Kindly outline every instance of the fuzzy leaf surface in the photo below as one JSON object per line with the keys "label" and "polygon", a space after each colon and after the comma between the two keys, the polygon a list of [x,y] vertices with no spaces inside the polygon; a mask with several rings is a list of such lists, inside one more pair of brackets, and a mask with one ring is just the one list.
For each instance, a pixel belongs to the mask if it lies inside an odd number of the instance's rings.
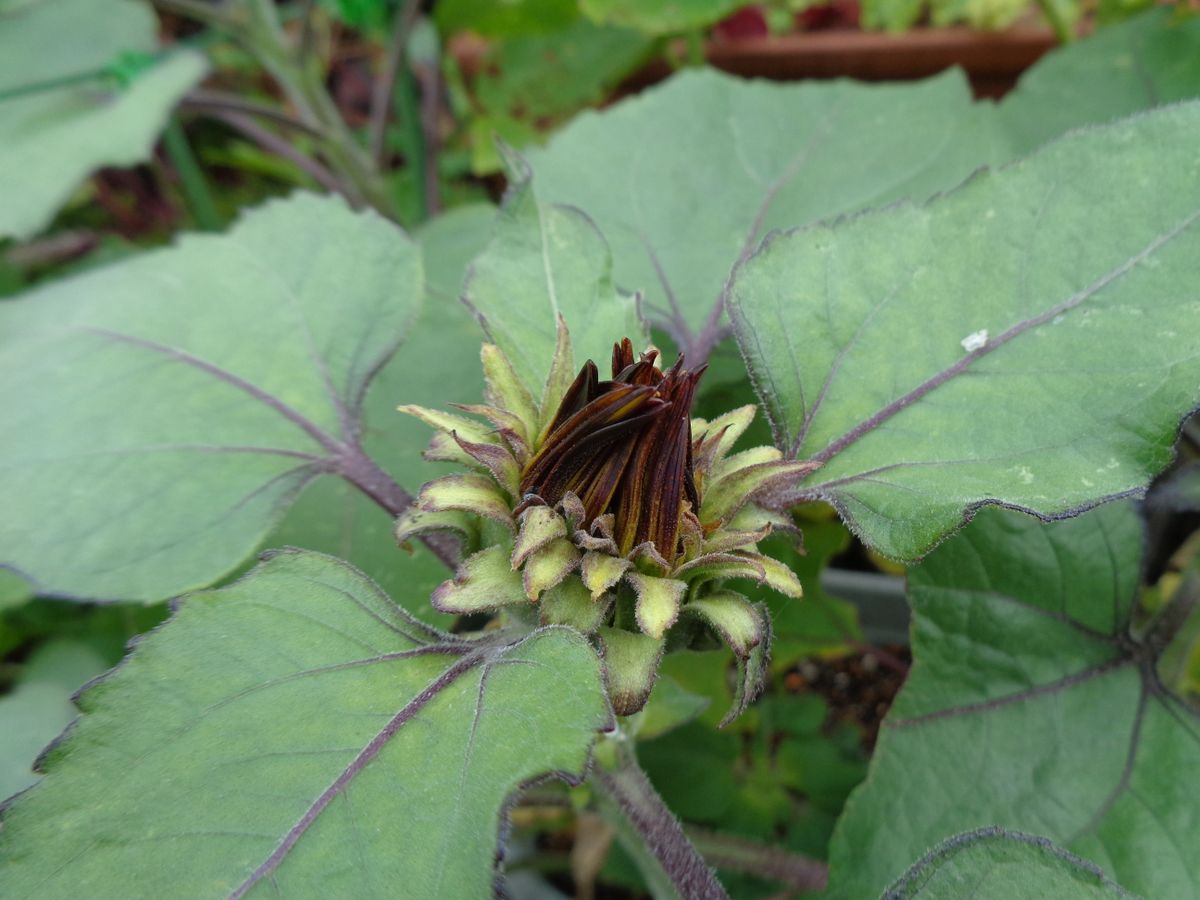
{"label": "fuzzy leaf surface", "polygon": [[1013,511],[988,509],[909,574],[914,666],[883,727],[867,779],[849,801],[830,850],[833,897],[876,896],[926,849],[961,832],[993,825],[1041,836],[1097,865],[1126,889],[1145,897],[1194,897],[1200,894],[1200,816],[1192,794],[1180,787],[1200,780],[1200,716],[1160,687],[1142,645],[1128,638],[1128,625],[1140,575],[1142,528],[1133,503],[1108,504],[1078,518],[1047,524]]}
{"label": "fuzzy leaf surface", "polygon": [[[146,160],[175,103],[207,73],[205,57],[189,49],[171,53],[135,75],[127,88],[102,78],[29,92],[0,100],[0,228],[0,237],[27,238],[42,230],[90,173],[104,166],[128,166]],[[157,53],[157,22],[149,5],[128,0],[42,0],[0,10],[0,94],[106,68],[118,62],[122,53]]]}
{"label": "fuzzy leaf surface", "polygon": [[[425,482],[457,469],[421,458],[433,432],[426,424],[396,411],[399,404],[412,403],[436,409],[447,409],[450,403],[478,403],[484,390],[477,353],[482,332],[459,296],[468,261],[486,245],[496,213],[491,205],[457,207],[413,233],[421,251],[425,275],[424,296],[417,319],[406,342],[370,383],[363,408],[363,443],[369,455],[414,497]],[[430,592],[449,576],[448,570],[424,545],[414,541],[412,556],[397,549],[391,516],[346,480],[323,477],[310,486],[288,511],[280,525],[261,543],[262,548],[297,546],[335,555],[357,566],[414,615],[438,625],[451,621],[428,603]]]}
{"label": "fuzzy leaf surface", "polygon": [[796,490],[796,498],[828,500],[866,542],[891,558],[914,559],[925,553],[982,503],[998,502],[1052,517],[1141,489],[1168,462],[1179,421],[1200,401],[1200,361],[1193,338],[1200,324],[1200,159],[1192,150],[1200,140],[1200,103],[1172,106],[1105,127],[1072,133],[1021,162],[977,176],[955,191],[920,205],[905,204],[847,220],[784,233],[769,240],[735,276],[731,300],[737,337],[781,445],[795,456],[825,463]]}
{"label": "fuzzy leaf surface", "polygon": [[247,557],[304,487],[334,464],[342,446],[355,438],[363,395],[372,376],[392,354],[416,315],[422,291],[421,254],[403,233],[374,214],[354,214],[339,200],[300,194],[248,212],[226,236],[185,236],[175,246],[49,285],[0,306],[0,405],[7,411],[0,429],[0,493],[6,502],[0,523],[0,560],[32,579],[44,593],[93,598],[155,600],[209,583]]}
{"label": "fuzzy leaf surface", "polygon": [[125,663],[79,697],[82,718],[41,761],[47,777],[5,810],[0,845],[6,892],[27,897],[229,896],[394,897],[400,884],[409,896],[481,897],[490,894],[502,809],[512,791],[547,772],[580,777],[596,731],[609,721],[597,657],[581,636],[566,628],[545,628],[523,638],[470,643],[431,630],[405,614],[361,574],[335,559],[304,551],[283,551],[229,587],[189,596],[169,622],[143,639]]}
{"label": "fuzzy leaf surface", "polygon": [[1047,54],[1023,76],[1016,88],[997,107],[998,126],[1013,154],[1025,154],[1071,128],[1106,122],[1163,104],[1200,96],[1200,17],[1181,17],[1176,21],[1170,9],[1154,8],[1125,22],[1098,30],[1094,35]]}
{"label": "fuzzy leaf surface", "polygon": [[580,210],[542,201],[540,185],[535,184],[524,161],[514,156],[509,159],[513,184],[496,220],[492,240],[473,263],[464,290],[464,300],[477,312],[490,339],[506,354],[533,397],[541,399],[555,350],[559,315],[564,319],[570,331],[576,365],[591,357],[606,372],[614,342],[628,335],[640,349],[646,340],[634,297],[618,291],[612,283],[612,258],[607,243],[591,219]]}
{"label": "fuzzy leaf surface", "polygon": [[958,183],[989,155],[990,141],[984,109],[973,107],[965,80],[956,72],[912,85],[867,85],[839,82],[788,85],[738,79],[710,70],[689,70],[603,112],[581,114],[543,149],[528,152],[540,198],[577,206],[593,218],[612,247],[615,283],[623,289],[644,291],[650,319],[680,321],[699,331],[719,297],[733,266],[769,229],[805,223],[910,196],[923,197]]}
{"label": "fuzzy leaf surface", "polygon": [[1043,839],[990,827],[951,838],[922,858],[886,892],[887,900],[954,900],[968,895],[976,900],[1002,900],[1018,896],[1116,900],[1131,896],[1107,879],[1097,869]]}

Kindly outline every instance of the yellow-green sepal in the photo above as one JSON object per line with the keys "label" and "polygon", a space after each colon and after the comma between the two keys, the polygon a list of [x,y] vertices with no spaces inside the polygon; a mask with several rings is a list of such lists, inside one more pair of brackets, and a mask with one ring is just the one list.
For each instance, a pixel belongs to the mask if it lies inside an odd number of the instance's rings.
{"label": "yellow-green sepal", "polygon": [[610,700],[615,714],[622,716],[632,715],[642,709],[651,694],[665,647],[663,640],[620,629],[600,627],[598,633]]}
{"label": "yellow-green sepal", "polygon": [[492,442],[492,438],[487,427],[482,423],[446,412],[409,404],[396,407],[399,412],[413,416],[434,428],[447,434],[455,431],[466,440],[483,443]]}
{"label": "yellow-green sepal", "polygon": [[477,541],[479,531],[476,520],[469,514],[458,510],[447,510],[434,512],[423,510],[414,504],[405,509],[397,518],[394,527],[394,533],[398,544],[405,547],[412,538],[434,533],[451,533],[460,539],[462,547],[470,547]]}
{"label": "yellow-green sepal", "polygon": [[741,659],[748,658],[754,648],[762,642],[765,627],[755,606],[742,595],[732,591],[719,591],[704,597],[691,600],[686,607],[687,612],[697,616],[717,634],[726,645]]}
{"label": "yellow-green sepal", "polygon": [[670,578],[662,578],[637,572],[628,572],[625,577],[637,594],[635,617],[638,625],[643,633],[657,640],[662,638],[667,630],[677,620],[687,587],[685,582]]}
{"label": "yellow-green sepal", "polygon": [[498,522],[512,528],[511,512],[508,503],[498,485],[490,477],[480,474],[454,474],[431,481],[422,487],[417,503],[418,508],[427,512],[437,512],[456,510],[472,513]]}
{"label": "yellow-green sepal", "polygon": [[[729,520],[748,502],[755,493],[768,487],[796,481],[820,466],[817,462],[805,461],[786,461],[770,459],[727,470],[723,463],[720,475],[715,475],[711,483],[706,486],[701,505],[700,516],[702,522],[706,524]],[[733,456],[725,463],[730,463],[740,458],[753,459],[770,454],[757,454],[759,449],[771,450],[775,448],[758,448]],[[746,454],[756,454],[751,458]]]}
{"label": "yellow-green sepal", "polygon": [[555,586],[576,568],[580,559],[580,551],[567,538],[557,538],[530,554],[523,567],[523,582],[525,593],[529,600],[534,601],[545,591]]}
{"label": "yellow-green sepal", "polygon": [[607,591],[614,587],[625,573],[632,567],[632,563],[627,559],[598,551],[587,551],[581,560],[581,572],[582,582],[590,592],[592,600],[597,600]]}
{"label": "yellow-green sepal", "polygon": [[564,318],[560,314],[557,318],[556,344],[540,407],[538,444],[542,443],[562,401],[576,374],[570,336]]}
{"label": "yellow-green sepal", "polygon": [[538,426],[539,414],[536,401],[520,379],[507,356],[494,344],[483,344],[481,351],[481,359],[485,382],[485,396],[489,404],[509,412],[524,425],[519,436],[529,444]]}
{"label": "yellow-green sepal", "polygon": [[471,556],[460,565],[455,578],[442,583],[431,595],[431,604],[439,611],[452,614],[466,614],[496,609],[502,606],[527,602],[521,576],[510,568],[506,547],[495,544]]}
{"label": "yellow-green sepal", "polygon": [[528,508],[521,513],[518,533],[514,546],[511,559],[512,568],[516,569],[523,565],[528,557],[554,540],[566,537],[567,533],[566,521],[552,508],[544,505],[535,505]]}
{"label": "yellow-green sepal", "polygon": [[556,624],[569,626],[585,634],[591,634],[602,624],[610,606],[609,602],[595,603],[589,592],[578,577],[567,577],[557,585],[543,593],[539,602],[539,611],[541,624],[546,625]]}

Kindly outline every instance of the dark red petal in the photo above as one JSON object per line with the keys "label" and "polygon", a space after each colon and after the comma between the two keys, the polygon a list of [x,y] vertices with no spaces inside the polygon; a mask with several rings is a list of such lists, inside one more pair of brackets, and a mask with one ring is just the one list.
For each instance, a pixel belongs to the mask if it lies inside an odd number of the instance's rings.
{"label": "dark red petal", "polygon": [[598,377],[598,370],[593,361],[589,359],[584,365],[577,376],[568,389],[563,398],[548,431],[549,434],[561,426],[571,416],[581,410],[597,395]]}

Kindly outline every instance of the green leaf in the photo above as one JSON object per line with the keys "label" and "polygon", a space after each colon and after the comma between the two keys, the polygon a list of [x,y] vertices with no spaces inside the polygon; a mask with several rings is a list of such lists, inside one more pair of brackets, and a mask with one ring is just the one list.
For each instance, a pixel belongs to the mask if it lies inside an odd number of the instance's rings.
{"label": "green leaf", "polygon": [[0,198],[0,237],[27,238],[41,231],[89,174],[102,166],[130,166],[148,158],[173,106],[208,70],[204,57],[191,50],[175,50],[136,76],[123,88],[111,74],[122,54],[157,52],[157,23],[149,5],[131,0],[44,0],[0,13]]}
{"label": "green leaf", "polygon": [[1001,900],[1018,897],[1098,898],[1130,898],[1129,894],[1106,878],[1095,867],[1064,851],[1045,839],[997,828],[985,828],[951,838],[917,861],[906,874],[886,891],[887,900],[956,900],[968,895],[979,900]]}
{"label": "green leaf", "polygon": [[742,0],[578,0],[581,10],[596,22],[636,29],[651,35],[661,35],[707,27],[719,21],[742,5]]}
{"label": "green leaf", "polygon": [[646,37],[625,29],[598,26],[580,18],[561,31],[515,38],[494,44],[486,56],[485,67],[490,75],[477,81],[476,90],[479,103],[491,113],[516,116],[532,121],[561,116],[583,106],[603,100],[605,93],[646,59],[652,43]]}
{"label": "green leaf", "polygon": [[1014,154],[1026,153],[1071,128],[1108,121],[1165,103],[1200,96],[1200,18],[1172,19],[1172,10],[1159,8],[1115,26],[1099,30],[1095,35],[1048,54],[1022,77],[1016,89],[1000,103],[996,116]]}
{"label": "green leaf", "polygon": [[[414,235],[423,253],[426,293],[411,335],[370,384],[363,410],[364,445],[369,455],[414,496],[426,481],[460,468],[425,461],[420,457],[434,432],[424,423],[397,412],[397,405],[413,403],[436,409],[447,409],[449,404],[479,402],[484,386],[474,353],[483,335],[459,296],[468,261],[486,244],[495,215],[494,207],[482,204],[457,208],[431,221]],[[397,551],[390,515],[353,486],[341,479],[325,478],[310,486],[260,547],[298,546],[332,554],[353,563],[417,617],[443,626],[452,620],[429,606],[429,595],[450,574],[444,564],[417,542],[412,556]]]}
{"label": "green leaf", "polygon": [[400,884],[410,896],[482,897],[491,892],[501,812],[511,792],[547,772],[578,779],[585,767],[595,732],[609,721],[597,657],[582,637],[568,628],[545,628],[530,635],[467,641],[433,631],[407,616],[362,575],[330,557],[289,550],[272,557],[230,587],[187,597],[169,623],[143,639],[125,664],[80,696],[81,720],[43,760],[46,778],[5,811],[0,844],[6,891],[25,896],[59,896],[86,888],[89,896],[271,896],[273,891],[305,896],[394,897]]}
{"label": "green leaf", "polygon": [[590,358],[602,366],[611,358],[613,343],[628,335],[637,346],[646,343],[645,331],[639,319],[634,297],[614,289],[611,276],[611,254],[592,221],[581,210],[542,202],[525,163],[513,154],[510,159],[512,184],[499,216],[491,242],[473,264],[464,289],[465,300],[479,315],[489,338],[504,351],[533,397],[542,397],[556,345],[558,316],[562,316],[569,328],[576,364]]}
{"label": "green leaf", "polygon": [[446,34],[467,30],[489,37],[510,37],[551,32],[564,28],[577,19],[579,13],[576,0],[439,0],[434,9],[435,20],[441,33]]}
{"label": "green leaf", "polygon": [[577,206],[593,218],[612,247],[614,279],[620,288],[644,291],[647,314],[666,325],[682,350],[689,341],[683,326],[698,332],[719,299],[732,267],[770,228],[795,225],[911,196],[922,197],[958,183],[988,156],[991,143],[983,107],[973,107],[965,80],[957,71],[914,85],[867,85],[839,82],[787,85],[737,79],[709,70],[692,70],[603,112],[581,114],[542,148],[527,152],[540,199]]}
{"label": "green leaf", "polygon": [[359,411],[369,380],[395,349],[415,316],[421,292],[421,261],[413,244],[396,228],[372,213],[352,213],[340,200],[301,195],[251,211],[225,236],[185,236],[174,246],[52,285],[0,306],[0,406],[7,410],[0,450],[0,493],[6,500],[0,525],[0,557],[47,593],[84,597],[156,600],[213,581],[247,557],[301,490],[323,472],[364,464],[354,449]]}
{"label": "green leaf", "polygon": [[0,698],[0,801],[27,788],[39,779],[32,771],[32,765],[39,752],[57,736],[77,715],[70,696],[86,681],[104,671],[108,666],[97,651],[85,644],[72,641],[56,641],[42,646],[25,663],[21,676],[11,692]]}
{"label": "green leaf", "polygon": [[1149,641],[1130,635],[1129,622],[1141,565],[1142,529],[1132,502],[1108,504],[1078,518],[1046,524],[1012,511],[986,508],[964,531],[937,550],[908,576],[913,610],[913,668],[883,727],[866,782],[850,799],[831,848],[831,884],[837,897],[875,896],[927,848],[959,832],[990,825],[1042,835],[1098,865],[1126,888],[1146,897],[1187,897],[1200,891],[1200,858],[1189,849],[1200,844],[1200,815],[1191,793],[1179,788],[1200,780],[1200,717],[1157,684]]}
{"label": "green leaf", "polygon": [[26,580],[16,573],[0,567],[0,612],[23,605],[33,597],[32,586]]}
{"label": "green leaf", "polygon": [[794,499],[827,499],[866,542],[888,556],[911,560],[926,552],[982,503],[998,502],[1052,516],[1079,510],[1107,497],[1138,491],[1168,462],[1180,418],[1197,404],[1200,367],[1192,338],[1200,324],[1200,303],[1193,287],[1200,278],[1200,168],[1192,148],[1200,139],[1200,104],[1184,104],[1063,138],[1023,162],[977,176],[959,189],[922,205],[903,205],[847,220],[782,234],[770,240],[735,276],[731,302],[738,339],[781,446],[798,457],[825,464],[796,489]]}

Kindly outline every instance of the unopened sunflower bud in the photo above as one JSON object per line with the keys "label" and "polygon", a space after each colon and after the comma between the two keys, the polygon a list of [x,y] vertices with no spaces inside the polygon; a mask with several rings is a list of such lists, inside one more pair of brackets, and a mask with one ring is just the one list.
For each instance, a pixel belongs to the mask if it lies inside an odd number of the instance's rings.
{"label": "unopened sunflower bud", "polygon": [[536,607],[542,624],[565,624],[591,635],[605,659],[611,699],[617,714],[630,715],[647,702],[669,634],[674,644],[712,634],[732,648],[740,666],[735,714],[760,690],[769,652],[770,625],[764,605],[752,603],[724,586],[727,579],[750,579],[797,598],[801,587],[791,569],[757,551],[757,543],[777,528],[792,528],[790,517],[758,504],[763,493],[794,482],[816,467],[810,462],[785,461],[774,447],[730,453],[756,412],[749,405],[709,421],[688,417],[703,368],[688,371],[680,359],[664,372],[657,367],[657,349],[636,355],[628,338],[614,346],[609,380],[590,359],[573,376],[569,335],[560,320],[558,346],[540,403],[522,384],[509,360],[493,345],[482,348],[487,404],[456,407],[485,421],[408,405],[400,409],[439,429],[426,456],[467,466],[471,472],[447,476],[425,485],[414,507],[397,519],[396,534],[401,541],[433,531],[453,531],[463,542],[465,557],[454,578],[437,588],[432,599],[436,609],[458,614]]}

